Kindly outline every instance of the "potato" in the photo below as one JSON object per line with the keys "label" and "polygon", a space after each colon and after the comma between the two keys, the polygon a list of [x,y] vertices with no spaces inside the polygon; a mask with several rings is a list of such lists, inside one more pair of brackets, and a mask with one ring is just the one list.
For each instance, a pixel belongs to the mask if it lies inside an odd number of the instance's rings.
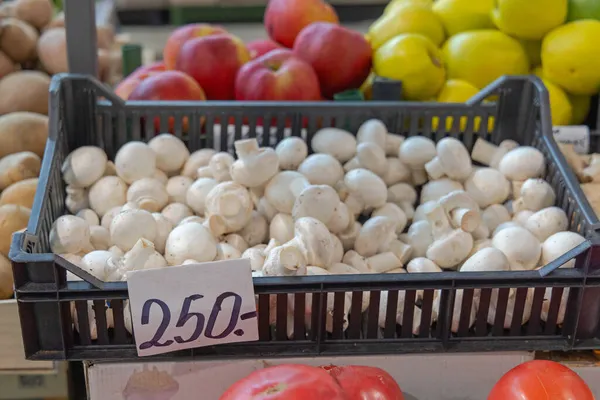
{"label": "potato", "polygon": [[115,40],[115,36],[113,28],[109,26],[101,25],[96,27],[97,37],[97,44],[98,48],[103,49],[109,50]]}
{"label": "potato", "polygon": [[6,114],[18,111],[29,111],[47,115],[48,113],[48,96],[50,81],[50,77],[45,73],[38,71],[20,71],[9,74],[0,80],[0,93],[3,93],[0,97],[0,114]]}
{"label": "potato", "polygon": [[13,284],[14,286],[13,277],[12,266],[10,261],[4,255],[0,254],[0,300],[12,298],[13,294]]}
{"label": "potato", "polygon": [[10,114],[0,116],[0,158],[4,157],[7,155],[26,151],[30,151],[36,154],[40,157],[43,157],[46,142],[48,135],[48,118],[47,116],[29,112],[15,112]]}
{"label": "potato", "polygon": [[18,153],[12,154],[0,159],[0,191],[5,189],[14,183],[30,178],[38,177],[41,167],[41,158],[34,153],[30,152],[22,152]]}
{"label": "potato", "polygon": [[59,27],[64,27],[65,25],[65,21],[64,12],[59,12],[61,13],[56,14],[46,27],[44,27],[43,31],[54,28]]}
{"label": "potato", "polygon": [[32,208],[38,183],[38,178],[29,178],[15,183],[7,187],[0,195],[0,206],[7,204],[11,204],[20,205],[28,208]]}
{"label": "potato", "polygon": [[0,79],[9,74],[18,70],[18,65],[4,53],[5,52],[0,51]]}
{"label": "potato", "polygon": [[13,17],[14,17],[15,12],[14,10],[15,6],[14,2],[6,2],[8,3],[4,3],[0,4],[0,18]]}
{"label": "potato", "polygon": [[28,208],[16,205],[9,204],[7,205],[0,206],[0,253],[6,257],[8,256],[13,233],[18,231],[27,227],[28,222],[31,212]]}
{"label": "potato", "polygon": [[18,63],[35,60],[37,56],[36,51],[36,45],[38,38],[38,34],[35,28],[27,23],[15,18],[5,18],[0,21],[0,49],[4,52],[14,61]]}
{"label": "potato", "polygon": [[39,30],[46,26],[51,20],[53,16],[53,7],[50,0],[16,0],[14,6],[14,16],[23,21],[28,23]]}
{"label": "potato", "polygon": [[64,72],[68,72],[67,52],[66,43],[66,36],[65,29],[61,27],[48,29],[41,35],[37,45],[37,51],[39,59],[44,69],[50,74],[54,74]]}

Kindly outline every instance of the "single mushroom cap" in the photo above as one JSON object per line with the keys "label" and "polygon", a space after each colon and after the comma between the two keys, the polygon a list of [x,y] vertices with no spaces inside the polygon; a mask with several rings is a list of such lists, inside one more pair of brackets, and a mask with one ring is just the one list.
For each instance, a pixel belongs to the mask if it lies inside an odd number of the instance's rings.
{"label": "single mushroom cap", "polygon": [[192,153],[186,161],[181,171],[181,175],[186,176],[192,179],[196,179],[197,172],[198,168],[208,166],[209,162],[212,157],[217,151],[213,149],[208,148],[204,149],[200,149]]}
{"label": "single mushroom cap", "polygon": [[93,184],[89,191],[88,195],[90,208],[92,209],[101,217],[110,210],[115,207],[124,205],[127,201],[127,194],[128,188],[126,183],[120,177],[114,176],[107,176],[101,178]]}
{"label": "single mushroom cap", "polygon": [[110,233],[108,229],[103,227],[99,225],[90,226],[90,242],[95,250],[107,250],[111,246],[111,242]]}
{"label": "single mushroom cap", "polygon": [[114,161],[116,170],[119,177],[128,184],[130,184],[139,179],[152,176],[156,168],[156,153],[145,143],[137,141],[133,141],[127,143],[120,148],[117,153]]}
{"label": "single mushroom cap", "polygon": [[217,244],[217,256],[215,257],[215,261],[222,260],[237,259],[241,259],[241,252],[236,248],[232,245],[227,243],[222,242]]}
{"label": "single mushroom cap", "polygon": [[390,156],[394,158],[398,157],[400,147],[405,139],[405,136],[400,135],[393,133],[389,133],[386,135],[385,150],[386,156]]}
{"label": "single mushroom cap", "polygon": [[387,138],[388,133],[386,125],[380,120],[376,119],[369,119],[362,124],[359,128],[357,132],[357,143],[373,143],[385,151]]}
{"label": "single mushroom cap", "polygon": [[514,214],[512,220],[520,225],[524,227],[527,221],[534,213],[533,211],[528,210],[524,210],[518,212]]}
{"label": "single mushroom cap", "polygon": [[87,221],[90,226],[100,225],[100,220],[98,216],[93,210],[89,209],[82,209],[76,213],[76,216],[82,218]]}
{"label": "single mushroom cap", "polygon": [[294,238],[294,219],[291,215],[282,213],[278,213],[271,221],[269,227],[269,237],[274,239],[281,243],[286,243]]}
{"label": "single mushroom cap", "polygon": [[365,210],[381,207],[387,202],[388,193],[386,185],[381,178],[372,172],[362,168],[358,168],[347,173],[344,178],[344,183],[345,189],[349,192],[345,202],[352,213],[358,214]]}
{"label": "single mushroom cap", "polygon": [[568,230],[568,219],[565,211],[558,207],[548,207],[536,212],[528,218],[523,226],[536,236],[541,243],[549,237],[556,233]]}
{"label": "single mushroom cap", "polygon": [[488,227],[489,231],[493,232],[501,223],[510,222],[511,218],[510,214],[506,207],[500,204],[492,204],[485,209],[482,213],[482,219],[484,224]]}
{"label": "single mushroom cap", "polygon": [[460,269],[460,272],[474,272],[497,271],[508,271],[510,267],[509,261],[502,251],[493,247],[486,247],[481,249],[472,255],[465,261]]}
{"label": "single mushroom cap", "polygon": [[427,220],[413,222],[409,227],[407,233],[399,236],[399,239],[408,244],[413,248],[413,257],[425,257],[428,248],[434,241],[431,226]]}
{"label": "single mushroom cap", "polygon": [[464,184],[466,192],[476,201],[481,208],[485,208],[493,204],[500,204],[507,200],[510,194],[510,183],[498,170],[491,168],[481,168],[474,171]]}
{"label": "single mushroom cap", "polygon": [[139,209],[129,209],[121,212],[114,217],[110,226],[110,232],[113,243],[126,252],[132,249],[136,242],[140,239],[144,238],[151,242],[155,240],[157,233],[157,224],[151,213],[147,211]]}
{"label": "single mushroom cap", "polygon": [[430,225],[434,241],[427,249],[426,253],[426,257],[434,262],[442,268],[449,268],[456,269],[461,262],[464,261],[471,251],[473,246],[473,239],[471,235],[461,229],[453,229],[447,216],[444,210],[441,206],[437,206],[426,214],[426,218]]}
{"label": "single mushroom cap", "polygon": [[426,213],[430,212],[432,210],[438,205],[437,201],[427,201],[427,202],[420,204],[416,209],[414,213],[413,219],[413,223],[418,221],[425,220],[426,220]]}
{"label": "single mushroom cap", "polygon": [[65,205],[67,209],[70,213],[75,214],[81,210],[90,207],[88,194],[88,190],[83,188],[75,188],[68,185],[65,189],[66,194]]}
{"label": "single mushroom cap", "polygon": [[80,267],[93,276],[103,281],[107,280],[106,271],[105,267],[109,259],[110,259],[114,256],[111,252],[104,250],[96,250],[88,253],[82,257],[82,261]]}
{"label": "single mushroom cap", "polygon": [[223,229],[222,234],[235,232],[241,229],[247,224],[251,217],[253,208],[253,203],[251,199],[250,194],[244,186],[234,182],[222,182],[215,186],[206,196],[206,212],[209,218],[214,216],[218,216]]}
{"label": "single mushroom cap", "polygon": [[545,162],[544,155],[536,148],[528,146],[522,146],[511,150],[503,156],[499,163],[498,168],[506,177],[507,179],[515,181],[523,181],[530,178],[536,178],[542,176],[545,170]]}
{"label": "single mushroom cap", "polygon": [[383,216],[392,219],[396,224],[396,233],[401,234],[404,230],[407,224],[408,220],[406,215],[400,207],[393,203],[387,203],[380,207],[374,210],[371,217]]}
{"label": "single mushroom cap", "polygon": [[312,185],[324,185],[335,186],[337,182],[343,178],[344,174],[344,170],[340,162],[332,156],[328,154],[317,153],[309,156],[302,162],[298,168],[298,172],[305,176]]}
{"label": "single mushroom cap", "polygon": [[127,201],[137,204],[139,208],[152,212],[157,212],[163,209],[169,202],[169,196],[165,187],[160,181],[152,178],[143,178],[133,182],[127,192]]}
{"label": "single mushroom cap", "polygon": [[377,216],[371,218],[365,222],[360,230],[355,242],[354,248],[362,257],[370,257],[379,253],[380,249],[387,248],[392,240],[396,239],[396,235],[395,233],[397,224],[394,219],[384,216]]}
{"label": "single mushroom cap", "polygon": [[382,177],[385,183],[388,187],[400,182],[410,182],[411,176],[411,172],[407,165],[404,164],[399,158],[393,157],[388,157],[386,162],[387,166],[386,170]]}
{"label": "single mushroom cap", "polygon": [[50,231],[49,238],[50,245],[52,252],[57,254],[68,253],[76,254],[82,252],[92,251],[93,247],[90,243],[90,227],[87,221],[79,217],[71,215],[63,215],[54,222]]}
{"label": "single mushroom cap", "polygon": [[340,199],[336,191],[331,186],[323,185],[311,185],[304,188],[295,201],[292,211],[292,215],[294,219],[305,217],[313,217],[326,224],[333,216],[336,206],[340,203]]}
{"label": "single mushroom cap", "polygon": [[307,265],[317,266],[326,268],[333,263],[335,244],[330,233],[324,224],[315,218],[308,217],[304,217],[295,221],[294,229],[295,235],[294,239],[286,244],[294,245],[300,248],[307,262]]}
{"label": "single mushroom cap", "polygon": [[279,159],[274,149],[267,147],[259,148],[257,139],[253,138],[235,141],[234,145],[238,158],[232,165],[230,169],[230,174],[235,182],[247,187],[252,188],[262,186],[274,176],[279,171]]}
{"label": "single mushroom cap", "polygon": [[464,181],[470,176],[472,169],[471,159],[469,155],[468,151],[462,142],[452,137],[447,137],[440,140],[436,146],[437,156],[425,164],[425,169],[431,178],[438,179],[445,175],[452,179],[459,181]]}
{"label": "single mushroom cap", "polygon": [[169,197],[169,202],[186,203],[186,199],[188,190],[194,182],[192,178],[181,175],[177,175],[179,176],[174,176],[168,179],[166,186],[166,191]]}
{"label": "single mushroom cap", "polygon": [[263,243],[268,239],[269,227],[268,223],[266,219],[262,214],[257,211],[252,211],[250,219],[246,225],[239,231],[237,233],[247,242],[248,246],[254,247],[255,246]]}
{"label": "single mushroom cap", "polygon": [[398,183],[389,187],[387,191],[387,201],[395,204],[399,206],[405,213],[408,219],[413,219],[414,211],[415,213],[414,205],[417,201],[417,193],[414,187],[406,183]]}
{"label": "single mushroom cap", "polygon": [[459,228],[469,233],[474,232],[481,223],[481,216],[479,208],[476,202],[465,192],[460,190],[449,193],[438,200],[438,204],[442,207],[450,221],[452,226]]}
{"label": "single mushroom cap", "polygon": [[193,222],[177,226],[172,230],[167,239],[165,247],[165,258],[169,265],[181,265],[185,260],[190,259],[200,262],[205,262],[214,260],[217,255],[217,242],[209,230],[201,224]]}
{"label": "single mushroom cap", "polygon": [[314,152],[328,154],[332,156],[341,163],[343,163],[351,159],[356,154],[357,141],[355,137],[349,132],[342,129],[329,127],[330,128],[323,128],[315,133],[311,141],[311,146]]}
{"label": "single mushroom cap", "polygon": [[[559,232],[552,235],[545,240],[542,245],[542,251],[541,264],[545,265],[553,261],[567,252],[578,246],[586,240],[585,238],[577,233],[568,231]],[[575,259],[571,259],[559,268],[573,268],[575,265]]]}
{"label": "single mushroom cap", "polygon": [[161,213],[153,213],[152,216],[155,220],[157,229],[157,233],[153,242],[156,249],[159,253],[164,253],[165,249],[165,244],[168,236],[174,227],[171,221]]}
{"label": "single mushroom cap", "polygon": [[416,257],[409,262],[406,269],[410,273],[429,273],[442,272],[443,270],[434,262],[424,257]]}
{"label": "single mushroom cap", "polygon": [[[500,162],[503,156],[514,147],[505,145],[497,146],[481,138],[478,138],[475,143],[471,155],[472,160],[495,169],[497,169]],[[517,143],[516,147],[518,147]]]}
{"label": "single mushroom cap", "polygon": [[384,176],[387,173],[388,169],[387,159],[385,155],[385,151],[375,143],[369,142],[359,143],[356,150],[357,152],[356,158],[360,166],[361,167],[367,169],[380,176]]}
{"label": "single mushroom cap", "polygon": [[83,146],[70,153],[65,160],[62,166],[61,171],[65,182],[73,187],[85,188],[90,186],[103,176],[107,164],[108,158],[104,150],[95,146]]}
{"label": "single mushroom cap", "polygon": [[405,164],[408,165],[412,172],[412,177],[414,185],[423,185],[427,180],[427,174],[424,166],[437,155],[436,145],[432,140],[423,136],[412,136],[405,139],[400,147],[399,156],[400,160]]}
{"label": "single mushroom cap", "polygon": [[523,210],[539,211],[544,208],[554,205],[556,199],[556,195],[551,185],[543,179],[535,178],[525,180],[520,188],[519,195],[512,203],[513,211],[516,212]]}
{"label": "single mushroom cap", "polygon": [[208,194],[218,183],[215,179],[211,178],[199,178],[191,184],[186,193],[185,202],[196,214],[201,215],[205,215],[206,202],[206,198]]}
{"label": "single mushroom cap", "polygon": [[160,213],[165,217],[175,226],[179,224],[182,220],[188,217],[193,216],[193,212],[186,204],[178,203],[169,203]]}
{"label": "single mushroom cap", "polygon": [[523,227],[508,227],[496,233],[492,239],[492,243],[494,247],[500,250],[505,254],[509,261],[511,270],[531,270],[536,267],[541,255],[541,245],[538,239],[531,233]]}
{"label": "single mushroom cap", "polygon": [[276,210],[283,213],[291,214],[296,198],[292,189],[292,184],[296,187],[308,186],[310,181],[301,173],[294,171],[282,171],[275,175],[266,186],[264,195],[269,204]]}
{"label": "single mushroom cap", "polygon": [[423,186],[421,190],[420,203],[422,204],[429,201],[436,201],[440,198],[449,193],[458,190],[464,190],[463,186],[460,182],[447,178],[443,178],[436,180],[432,180],[428,182]]}
{"label": "single mushroom cap", "polygon": [[218,152],[212,156],[209,162],[208,166],[212,176],[217,182],[221,182],[233,180],[230,174],[231,167],[235,161],[234,157],[230,154],[225,152]]}
{"label": "single mushroom cap", "polygon": [[[283,170],[296,170],[308,154],[308,147],[305,141],[299,137],[288,137],[279,142],[275,149],[277,155],[279,160],[279,167]],[[313,149],[318,152],[315,148],[313,144]],[[314,136],[313,138],[313,142],[314,144]]]}
{"label": "single mushroom cap", "polygon": [[148,146],[156,153],[156,167],[161,170],[167,173],[173,173],[180,170],[184,165],[191,154],[182,140],[171,134],[164,133],[154,137],[148,142]]}
{"label": "single mushroom cap", "polygon": [[158,169],[155,169],[154,173],[152,174],[151,178],[155,179],[162,183],[164,185],[166,185],[168,182],[169,178],[166,173]]}

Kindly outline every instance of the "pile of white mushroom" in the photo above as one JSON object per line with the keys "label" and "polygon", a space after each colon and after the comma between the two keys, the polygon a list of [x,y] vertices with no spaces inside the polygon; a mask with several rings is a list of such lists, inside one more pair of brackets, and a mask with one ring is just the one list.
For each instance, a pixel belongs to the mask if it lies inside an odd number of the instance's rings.
{"label": "pile of white mushroom", "polygon": [[[315,134],[310,143],[315,154],[308,155],[307,144],[299,137],[287,137],[274,148],[260,148],[255,138],[234,142],[237,159],[227,153],[205,148],[190,154],[184,143],[172,134],[162,134],[145,143],[131,141],[119,149],[113,164],[101,148],[88,146],[76,149],[66,158],[62,170],[67,187],[66,207],[72,215],[61,216],[54,222],[50,235],[51,250],[104,281],[125,280],[129,271],[239,258],[249,258],[254,276],[278,276],[459,271],[512,271],[538,269],[586,240],[580,235],[569,231],[566,212],[554,205],[556,196],[550,184],[543,180],[546,162],[540,150],[505,140],[498,146],[478,138],[470,155],[461,141],[448,137],[436,143],[422,135],[406,138],[388,132],[381,120],[368,120],[359,129],[356,136],[340,128],[323,128]],[[511,290],[505,324],[509,328],[517,290]],[[457,331],[462,295],[458,290],[452,328]],[[493,324],[498,296],[494,290],[487,320]],[[381,293],[380,323],[383,327],[388,293]],[[533,290],[529,293],[522,323],[529,319]],[[402,322],[404,295],[399,294],[397,322]],[[415,305],[414,330],[419,330],[421,310]],[[440,297],[435,293],[432,323],[436,320]],[[477,293],[472,307],[471,325],[475,319],[478,303]],[[327,306],[330,320],[333,314],[333,296],[329,295]],[[564,298],[558,322],[563,323],[565,303]],[[349,313],[351,297],[348,293],[344,312]],[[546,319],[549,301],[545,300],[542,319]],[[368,292],[363,299],[363,310],[369,306]],[[307,315],[311,310],[309,294],[306,303]],[[294,303],[289,301],[291,319]],[[572,261],[562,267],[573,267]]]}

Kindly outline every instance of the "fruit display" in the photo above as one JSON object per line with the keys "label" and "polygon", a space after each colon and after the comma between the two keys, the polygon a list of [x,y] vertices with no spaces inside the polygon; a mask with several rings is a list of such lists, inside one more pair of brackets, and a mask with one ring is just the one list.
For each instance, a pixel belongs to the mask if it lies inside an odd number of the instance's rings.
{"label": "fruit display", "polygon": [[600,93],[600,64],[596,55],[600,49],[596,38],[600,32],[599,7],[594,0],[537,0],[524,3],[516,0],[485,1],[455,0],[392,0],[379,19],[372,24],[366,37],[373,49],[373,71],[376,75],[403,81],[404,99],[422,101],[465,102],[465,96],[459,91],[455,93],[448,87],[470,85],[478,91],[502,75],[520,75],[533,73],[539,76],[548,88],[554,125],[582,124],[586,119],[590,105],[590,96]]}
{"label": "fruit display", "polygon": [[[269,39],[257,40],[246,44],[220,26],[200,23],[183,26],[174,30],[169,37],[163,52],[164,62],[150,67],[143,66],[123,80],[114,91],[125,100],[226,100],[279,101],[310,101],[331,100],[335,94],[359,88],[368,77],[372,66],[372,49],[362,33],[340,26],[335,10],[322,0],[271,0],[265,10],[264,23]],[[204,94],[200,95],[196,88],[189,90],[184,89],[184,77],[164,73],[172,70],[181,72],[193,78]],[[149,77],[153,77],[153,84],[146,86],[147,90],[134,96],[130,96],[134,88]]]}
{"label": "fruit display", "polygon": [[262,399],[279,400],[306,399],[323,400],[327,399],[336,400],[354,400],[367,399],[390,400],[405,400],[401,390],[394,378],[381,368],[355,365],[314,367],[297,364],[284,364],[257,370],[235,383],[221,396],[219,400],[257,400]]}
{"label": "fruit display", "polygon": [[[583,236],[570,231],[566,212],[555,205],[556,195],[551,185],[543,180],[547,163],[543,154],[535,148],[507,141],[498,146],[479,138],[470,153],[461,141],[448,137],[436,143],[424,136],[403,137],[389,132],[382,122],[374,119],[364,122],[355,134],[338,128],[323,128],[313,135],[310,146],[314,153],[309,155],[307,143],[297,136],[284,139],[274,148],[260,148],[256,139],[237,140],[234,144],[237,159],[228,153],[203,148],[190,154],[184,143],[174,135],[161,134],[146,142],[129,142],[120,148],[112,162],[100,147],[86,146],[76,149],[66,159],[61,171],[66,185],[66,207],[71,214],[59,217],[52,226],[49,238],[51,250],[103,281],[124,281],[129,271],[240,258],[250,259],[254,277],[386,273],[517,271],[538,269],[585,241]],[[547,290],[540,319],[546,321],[552,289]],[[380,325],[385,324],[386,292],[381,292]],[[505,323],[510,325],[516,290],[512,291]],[[529,289],[528,302],[522,322],[528,322],[534,289]],[[557,322],[563,322],[568,292],[566,288]],[[497,298],[493,296],[487,321],[494,321]],[[440,298],[436,293],[431,323],[436,322]],[[398,297],[398,321],[402,321],[404,295]],[[414,330],[420,326],[420,308],[415,306]],[[460,312],[455,312],[451,330],[457,331]],[[479,302],[477,294],[473,301],[472,325]],[[351,299],[348,293],[344,313],[347,320]],[[363,299],[363,312],[370,305],[367,295]],[[573,268],[574,260],[561,267]],[[328,319],[326,329],[331,332],[332,326]],[[289,302],[291,316],[294,302]]]}

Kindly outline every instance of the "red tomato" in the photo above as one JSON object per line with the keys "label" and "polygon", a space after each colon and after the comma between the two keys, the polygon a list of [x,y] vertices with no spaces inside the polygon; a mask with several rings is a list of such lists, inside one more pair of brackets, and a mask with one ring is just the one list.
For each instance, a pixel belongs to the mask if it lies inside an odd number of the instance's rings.
{"label": "red tomato", "polygon": [[232,385],[220,398],[220,400],[347,400],[343,392],[334,379],[326,372],[318,368],[308,366],[288,364],[258,370]]}
{"label": "red tomato", "polygon": [[574,372],[562,364],[550,361],[540,360],[535,360],[521,364],[507,372],[496,384],[489,395],[488,400],[595,400],[592,392],[583,380]]}
{"label": "red tomato", "polygon": [[324,366],[322,368],[328,371],[332,377],[334,377],[345,393],[347,400],[404,400],[404,397],[399,386],[390,374],[380,368],[372,367],[351,365],[353,366]]}

